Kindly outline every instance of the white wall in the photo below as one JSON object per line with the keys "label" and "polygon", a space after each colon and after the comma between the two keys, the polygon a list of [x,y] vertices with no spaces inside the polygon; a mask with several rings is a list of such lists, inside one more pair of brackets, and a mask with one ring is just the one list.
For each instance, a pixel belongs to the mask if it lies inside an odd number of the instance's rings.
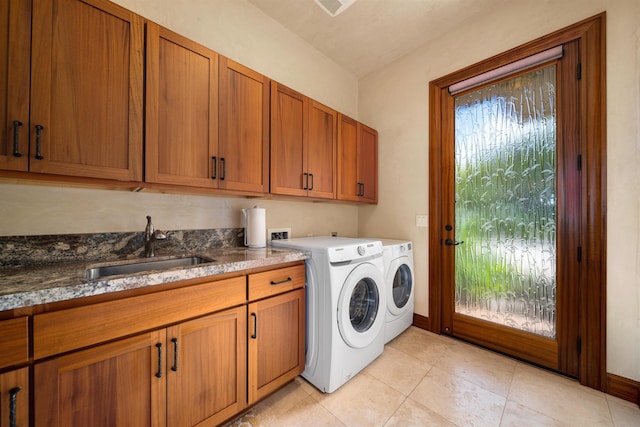
{"label": "white wall", "polygon": [[309,235],[328,235],[334,231],[339,235],[355,237],[357,233],[357,207],[351,205],[267,200],[263,199],[231,198],[104,190],[97,190],[19,185],[0,185],[0,236],[61,234],[144,231],[146,224],[146,215],[151,215],[156,228],[164,230],[229,228],[243,227],[241,209],[256,206],[266,208],[267,228],[292,227],[292,237],[303,237]]}
{"label": "white wall", "polygon": [[607,371],[631,379],[640,380],[640,171],[640,9],[640,3],[636,0],[520,0],[506,3],[504,8],[488,11],[454,27],[448,33],[384,68],[360,80],[359,105],[359,119],[379,130],[379,168],[380,202],[378,206],[359,208],[359,234],[406,238],[414,241],[416,262],[416,313],[428,316],[427,229],[415,228],[415,214],[428,212],[428,83],[432,80],[604,11],[607,11],[607,206],[608,249],[607,261]]}
{"label": "white wall", "polygon": [[[19,185],[0,183],[0,236],[131,231],[144,230],[146,214],[151,214],[157,229],[191,229],[241,227],[240,209],[256,204],[267,209],[267,227],[292,227],[292,236],[327,235],[334,230],[344,236],[357,236],[357,206],[344,204],[289,202],[255,199],[188,196]],[[244,0],[191,0],[187,3],[170,0],[115,0],[121,5],[172,30],[182,34],[222,54],[352,117],[357,117],[357,79],[353,76]]]}

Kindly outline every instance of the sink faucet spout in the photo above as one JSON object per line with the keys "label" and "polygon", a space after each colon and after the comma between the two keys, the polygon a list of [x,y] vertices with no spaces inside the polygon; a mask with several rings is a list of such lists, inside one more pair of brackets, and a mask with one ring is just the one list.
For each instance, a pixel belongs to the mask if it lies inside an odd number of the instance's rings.
{"label": "sink faucet spout", "polygon": [[149,258],[155,256],[154,249],[156,239],[157,240],[162,240],[166,239],[166,235],[160,230],[155,230],[151,220],[151,216],[147,216],[147,224],[145,230],[145,257]]}

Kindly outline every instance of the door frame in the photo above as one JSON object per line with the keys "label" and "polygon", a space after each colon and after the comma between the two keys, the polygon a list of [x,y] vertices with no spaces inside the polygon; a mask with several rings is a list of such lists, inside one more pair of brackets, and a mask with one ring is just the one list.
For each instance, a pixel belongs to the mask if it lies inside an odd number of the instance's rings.
{"label": "door frame", "polygon": [[578,40],[580,45],[579,60],[581,64],[579,115],[579,123],[581,159],[581,183],[580,232],[582,240],[580,244],[579,285],[580,292],[578,321],[579,325],[579,380],[581,384],[604,391],[607,383],[606,378],[606,91],[605,12],[445,76],[429,83],[429,320],[428,324],[432,332],[440,334],[442,326],[443,278],[444,271],[442,246],[444,225],[442,214],[444,205],[449,202],[442,190],[444,172],[442,157],[451,149],[443,145],[443,138],[451,127],[450,118],[443,116],[442,109],[450,106],[451,96],[447,93],[450,85],[555,46]]}

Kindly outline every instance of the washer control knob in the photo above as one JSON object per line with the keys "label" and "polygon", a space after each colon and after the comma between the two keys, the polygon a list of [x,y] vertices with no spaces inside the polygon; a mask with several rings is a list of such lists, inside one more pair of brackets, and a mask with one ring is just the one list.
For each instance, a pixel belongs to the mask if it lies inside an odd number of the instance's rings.
{"label": "washer control knob", "polygon": [[365,248],[362,246],[358,246],[357,249],[358,254],[362,256],[363,255],[365,254]]}

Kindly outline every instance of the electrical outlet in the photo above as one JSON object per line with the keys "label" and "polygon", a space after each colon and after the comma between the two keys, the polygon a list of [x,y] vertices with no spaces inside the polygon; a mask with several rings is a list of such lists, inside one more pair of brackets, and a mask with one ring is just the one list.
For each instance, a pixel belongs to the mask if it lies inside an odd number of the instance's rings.
{"label": "electrical outlet", "polygon": [[416,217],[416,227],[427,227],[428,225],[428,219],[427,215],[419,214],[417,214]]}
{"label": "electrical outlet", "polygon": [[289,238],[291,234],[291,228],[279,228],[275,229],[268,229],[268,239],[269,243],[273,240],[282,240],[289,239]]}

